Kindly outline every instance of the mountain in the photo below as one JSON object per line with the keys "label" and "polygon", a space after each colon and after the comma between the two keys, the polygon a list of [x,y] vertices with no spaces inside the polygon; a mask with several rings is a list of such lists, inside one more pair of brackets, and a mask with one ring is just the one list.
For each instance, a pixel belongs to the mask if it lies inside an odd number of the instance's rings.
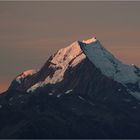
{"label": "mountain", "polygon": [[0,123],[0,138],[140,138],[139,129],[140,131],[140,68],[134,65],[128,65],[124,64],[114,56],[101,45],[100,41],[94,37],[88,40],[77,41],[65,48],[58,50],[55,54],[51,56],[40,70],[28,70],[22,73],[15,78],[6,92],[0,95],[0,116],[1,114]]}

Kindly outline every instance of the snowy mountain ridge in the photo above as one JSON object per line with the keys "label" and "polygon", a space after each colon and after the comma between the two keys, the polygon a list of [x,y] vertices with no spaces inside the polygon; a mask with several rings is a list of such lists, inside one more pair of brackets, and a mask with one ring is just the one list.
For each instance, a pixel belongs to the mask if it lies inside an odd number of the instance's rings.
{"label": "snowy mountain ridge", "polygon": [[[120,83],[125,87],[129,89],[131,93],[129,94],[133,95],[133,89],[131,92],[131,89],[127,86],[128,84],[137,85],[136,93],[134,93],[134,96],[139,98],[140,86],[140,69],[134,65],[128,65],[124,64],[116,58],[108,51],[107,51],[95,37],[92,38],[87,40],[79,41],[77,41],[73,43],[67,47],[59,50],[52,56],[50,58],[40,71],[43,69],[46,71],[52,71],[51,73],[43,77],[44,80],[39,80],[25,91],[29,92],[34,92],[39,88],[43,88],[48,84],[55,84],[60,82],[64,80],[64,75],[68,69],[73,68],[75,67],[85,59],[88,58],[93,65],[98,69],[100,70],[102,74],[111,79]],[[38,73],[34,70],[31,70],[24,72],[15,79],[20,85],[21,83],[20,79],[22,79],[27,78]]]}

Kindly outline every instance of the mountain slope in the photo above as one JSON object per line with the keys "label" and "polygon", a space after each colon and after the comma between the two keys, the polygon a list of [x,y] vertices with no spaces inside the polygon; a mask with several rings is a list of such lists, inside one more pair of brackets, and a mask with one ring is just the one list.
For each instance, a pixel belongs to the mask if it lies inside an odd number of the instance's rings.
{"label": "mountain slope", "polygon": [[[89,61],[92,63],[86,64],[84,65],[85,69],[88,69],[92,64],[97,70],[98,68],[98,72],[101,72],[102,76],[110,79],[114,81],[122,84],[122,86],[126,87],[130,94],[134,95],[138,100],[140,95],[136,93],[140,91],[140,69],[137,67],[132,65],[132,66],[124,64],[121,62],[116,58],[109,52],[104,48],[102,46],[99,41],[94,38],[93,38],[86,41],[80,42],[81,41],[75,42],[71,45],[65,48],[60,49],[57,53],[50,57],[49,59],[41,69],[37,72],[34,70],[29,70],[24,72],[20,75],[16,77],[16,78],[12,83],[10,88],[8,89],[11,89],[29,92],[34,92],[37,90],[46,90],[44,89],[48,87],[47,84],[55,85],[55,86],[60,84],[61,85],[67,81],[70,83],[75,78],[65,78],[65,75],[72,75],[73,69],[79,65],[81,65],[83,61],[86,63]],[[94,71],[92,70],[86,70],[85,76],[86,78],[87,73],[91,73]],[[77,79],[81,78],[80,76],[75,79]],[[88,59],[86,62],[83,60]],[[75,84],[74,84],[75,87],[77,85]],[[54,87],[55,89],[56,91],[56,87]],[[78,85],[81,83],[76,84]],[[135,91],[134,93],[132,92]]]}
{"label": "mountain slope", "polygon": [[124,64],[116,58],[102,46],[96,38],[94,38],[87,40],[74,42],[72,45],[61,49],[51,56],[40,70],[28,70],[19,75],[12,81],[11,85],[6,93],[0,96],[0,103],[1,107],[0,112],[1,117],[0,122],[1,123],[0,130],[0,138],[140,138],[139,130],[140,126],[140,69],[133,65],[131,66]]}

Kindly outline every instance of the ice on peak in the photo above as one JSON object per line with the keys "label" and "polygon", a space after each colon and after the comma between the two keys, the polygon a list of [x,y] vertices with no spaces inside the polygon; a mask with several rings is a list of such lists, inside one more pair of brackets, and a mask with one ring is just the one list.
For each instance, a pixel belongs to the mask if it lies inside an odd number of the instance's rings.
{"label": "ice on peak", "polygon": [[91,39],[83,40],[82,43],[89,44],[93,43],[97,41],[96,37],[92,37]]}
{"label": "ice on peak", "polygon": [[75,42],[69,46],[65,48],[63,48],[57,51],[58,52],[54,55],[52,60],[51,61],[52,63],[57,65],[58,63],[58,65],[63,64],[64,67],[73,59],[80,55],[82,52],[82,51],[78,43],[79,42]]}
{"label": "ice on peak", "polygon": [[68,68],[69,67],[73,67],[80,63],[82,60],[86,58],[85,54],[83,52],[80,47],[79,43],[78,42],[74,42],[74,43],[65,48],[63,48],[58,51],[57,52],[50,61],[50,64],[52,64],[48,67],[51,67],[57,70],[54,73],[53,77],[47,77],[45,81],[47,82],[48,80],[50,83],[54,83],[59,82],[64,78],[64,74],[65,72]]}

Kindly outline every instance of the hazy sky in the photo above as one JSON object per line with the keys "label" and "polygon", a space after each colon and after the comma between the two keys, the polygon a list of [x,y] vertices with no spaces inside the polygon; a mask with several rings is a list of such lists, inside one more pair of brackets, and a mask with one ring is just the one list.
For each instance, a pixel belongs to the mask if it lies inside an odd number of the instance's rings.
{"label": "hazy sky", "polygon": [[0,91],[4,90],[8,85],[11,80],[17,75],[23,71],[29,69],[36,68],[40,68],[50,55],[60,48],[66,46],[70,44],[76,40],[82,40],[91,37],[95,35],[102,43],[102,44],[124,62],[129,64],[133,63],[139,65],[140,67],[140,2],[74,2],[36,2],[0,2]]}

